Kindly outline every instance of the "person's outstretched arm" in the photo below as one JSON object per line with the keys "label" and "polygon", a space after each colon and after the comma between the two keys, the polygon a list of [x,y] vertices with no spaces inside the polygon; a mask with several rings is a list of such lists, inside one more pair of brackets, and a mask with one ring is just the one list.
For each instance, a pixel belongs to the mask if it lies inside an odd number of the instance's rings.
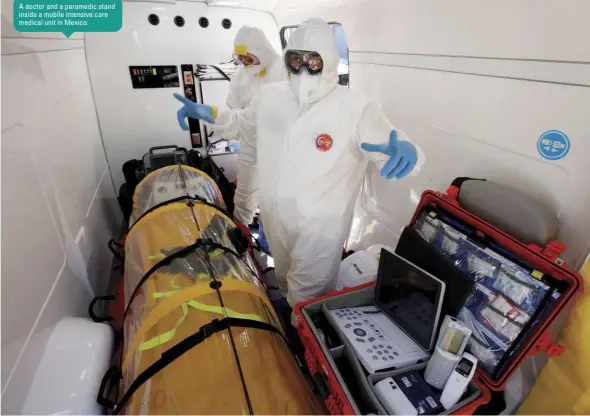
{"label": "person's outstretched arm", "polygon": [[236,140],[240,137],[240,151],[238,155],[238,184],[234,200],[235,209],[234,216],[236,220],[246,225],[250,224],[258,207],[258,200],[256,195],[258,190],[256,127],[256,114],[258,99],[258,93],[254,97],[249,106],[241,110],[236,109],[223,112],[218,116],[216,107],[196,103],[176,94],[176,98],[185,105],[178,112],[178,120],[182,129],[189,130],[184,119],[188,117],[200,119],[207,122],[208,127],[224,138]]}
{"label": "person's outstretched arm", "polygon": [[373,102],[368,105],[363,112],[357,129],[357,144],[380,168],[380,174],[388,179],[401,179],[407,176],[414,176],[418,174],[425,161],[425,155],[421,148],[411,141],[406,134],[392,125],[384,114],[379,104]]}

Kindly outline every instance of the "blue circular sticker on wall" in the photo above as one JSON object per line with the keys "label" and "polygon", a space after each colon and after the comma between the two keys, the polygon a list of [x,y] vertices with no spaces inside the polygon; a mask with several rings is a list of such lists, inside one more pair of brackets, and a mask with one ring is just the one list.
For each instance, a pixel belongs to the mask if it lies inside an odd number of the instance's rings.
{"label": "blue circular sticker on wall", "polygon": [[543,133],[539,138],[537,144],[537,150],[543,158],[550,160],[558,160],[566,156],[570,149],[570,140],[566,134],[557,130],[550,130]]}

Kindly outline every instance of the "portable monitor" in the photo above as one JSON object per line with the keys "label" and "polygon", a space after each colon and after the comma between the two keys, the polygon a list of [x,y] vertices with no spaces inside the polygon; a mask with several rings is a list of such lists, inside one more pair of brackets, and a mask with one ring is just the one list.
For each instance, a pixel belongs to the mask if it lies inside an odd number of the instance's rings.
{"label": "portable monitor", "polygon": [[445,318],[441,327],[437,344],[432,356],[427,365],[424,376],[427,383],[438,389],[443,389],[456,364],[460,359],[464,351],[472,332],[464,323],[448,315]]}
{"label": "portable monitor", "polygon": [[422,347],[425,351],[430,351],[434,346],[442,304],[445,292],[445,285],[442,281],[399,256],[383,249],[381,253],[374,300],[376,306],[382,311],[400,328]]}

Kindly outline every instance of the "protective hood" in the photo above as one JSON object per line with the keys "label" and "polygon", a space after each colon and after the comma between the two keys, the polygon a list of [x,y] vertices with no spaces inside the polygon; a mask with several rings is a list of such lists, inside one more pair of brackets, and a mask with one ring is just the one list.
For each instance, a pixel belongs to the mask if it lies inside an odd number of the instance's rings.
{"label": "protective hood", "polygon": [[255,27],[247,26],[242,26],[237,33],[234,42],[234,54],[243,54],[250,53],[254,55],[259,59],[260,63],[256,72],[258,74],[261,70],[270,68],[275,61],[279,58],[279,56],[266,37],[262,30]]}
{"label": "protective hood", "polygon": [[[324,20],[318,18],[314,18],[305,21],[295,29],[289,40],[286,50],[293,49],[318,52],[322,58],[324,65],[322,73],[319,75],[320,79],[316,92],[309,98],[309,102],[315,102],[320,100],[334,90],[338,84],[338,77],[337,73],[339,61],[339,56],[335,40],[332,29]],[[291,77],[296,77],[299,75],[291,75]]]}

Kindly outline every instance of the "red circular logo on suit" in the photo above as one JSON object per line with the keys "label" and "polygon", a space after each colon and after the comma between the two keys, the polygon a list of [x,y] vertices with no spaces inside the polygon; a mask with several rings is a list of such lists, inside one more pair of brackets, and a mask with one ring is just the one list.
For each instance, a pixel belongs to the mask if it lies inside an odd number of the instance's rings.
{"label": "red circular logo on suit", "polygon": [[316,147],[319,151],[324,152],[329,151],[331,148],[333,144],[333,140],[330,135],[326,134],[320,134],[316,139]]}

